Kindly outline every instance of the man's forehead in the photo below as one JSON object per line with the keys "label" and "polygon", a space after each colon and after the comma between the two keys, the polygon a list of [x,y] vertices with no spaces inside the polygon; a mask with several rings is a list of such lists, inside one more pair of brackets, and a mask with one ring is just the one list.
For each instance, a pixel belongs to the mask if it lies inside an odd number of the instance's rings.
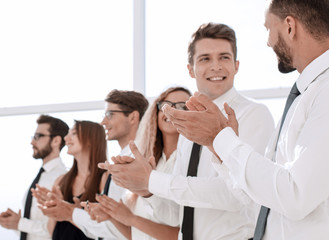
{"label": "man's forehead", "polygon": [[215,53],[216,54],[228,54],[233,55],[233,52],[231,44],[228,40],[224,39],[212,39],[204,38],[206,39],[202,39],[197,42],[195,48],[195,56],[196,58],[200,56],[207,55]]}
{"label": "man's forehead", "polygon": [[50,125],[47,123],[40,123],[42,124],[38,124],[36,132],[37,131],[49,131]]}

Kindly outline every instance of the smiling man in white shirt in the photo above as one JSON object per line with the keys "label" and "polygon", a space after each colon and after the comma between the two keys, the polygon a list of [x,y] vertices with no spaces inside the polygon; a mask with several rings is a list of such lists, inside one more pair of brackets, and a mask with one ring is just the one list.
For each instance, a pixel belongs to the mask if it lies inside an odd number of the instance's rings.
{"label": "smiling man in white shirt", "polygon": [[[181,229],[185,222],[192,220],[193,231],[190,227],[184,228],[192,231],[184,234],[180,233],[179,238],[186,239],[186,234],[191,234],[194,239],[205,239],[238,240],[252,238],[254,230],[257,208],[254,204],[239,191],[234,190],[225,171],[217,173],[211,164],[212,153],[206,148],[202,148],[196,176],[187,176],[193,143],[181,135],[177,147],[177,157],[173,175],[161,173],[153,170],[141,161],[134,161],[126,166],[122,164],[109,166],[115,180],[124,187],[136,192],[148,191],[158,196],[172,200],[181,205],[180,212]],[[239,61],[237,61],[237,51],[235,33],[231,28],[224,24],[209,23],[201,25],[193,35],[188,49],[189,55],[188,71],[191,77],[195,79],[198,89],[209,97],[220,108],[224,102],[229,102],[237,112],[237,116],[240,124],[239,132],[243,139],[263,154],[268,140],[274,129],[272,116],[264,105],[255,102],[240,95],[233,86],[234,79],[239,67]],[[187,207],[194,208],[194,217],[188,218],[184,212]],[[146,179],[142,183],[140,179]]]}
{"label": "smiling man in white shirt", "polygon": [[260,214],[254,239],[287,240],[328,239],[329,233],[329,189],[326,185],[329,181],[329,150],[328,146],[329,138],[328,124],[329,120],[329,20],[328,16],[329,8],[329,2],[322,0],[272,0],[267,11],[265,25],[269,32],[268,45],[273,48],[278,58],[280,71],[286,73],[296,69],[301,74],[295,83],[300,94],[295,98],[286,115],[280,133],[280,124],[268,147],[269,151],[264,158],[235,134],[236,126],[234,112],[227,106],[228,119],[222,115],[217,107],[204,95],[198,94],[190,100],[189,105],[200,112],[179,112],[166,106],[164,110],[168,117],[180,129],[181,133],[190,139],[206,146],[217,153],[221,160],[213,159],[213,165],[219,172],[224,167],[229,169],[231,178],[236,184],[241,189],[256,202],[265,206],[264,209],[270,209],[269,214]]}
{"label": "smiling man in white shirt", "polygon": [[[41,115],[37,120],[38,125],[35,133],[32,138],[31,144],[33,148],[33,158],[38,159],[42,159],[42,165],[43,171],[38,182],[39,185],[44,187],[51,188],[55,180],[66,172],[66,168],[59,155],[61,150],[65,146],[64,138],[68,132],[69,128],[66,123],[59,119],[46,115]],[[51,239],[47,227],[48,217],[44,216],[40,209],[38,208],[36,199],[32,198],[29,217],[21,217],[21,210],[17,213],[10,209],[0,214],[0,225],[6,228],[20,231],[21,236],[20,239],[47,240]],[[23,201],[23,206],[25,206],[26,198],[31,189],[28,189]],[[28,211],[26,208],[24,211]]]}

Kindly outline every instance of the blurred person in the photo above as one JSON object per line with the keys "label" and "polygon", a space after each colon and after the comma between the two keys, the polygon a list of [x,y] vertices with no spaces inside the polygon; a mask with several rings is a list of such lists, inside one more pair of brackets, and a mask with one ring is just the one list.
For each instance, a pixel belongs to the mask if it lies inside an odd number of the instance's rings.
{"label": "blurred person", "polygon": [[[38,124],[35,133],[32,138],[31,144],[33,148],[33,158],[38,159],[42,159],[42,167],[39,172],[39,173],[30,188],[34,188],[37,181],[39,185],[47,188],[51,188],[58,177],[66,172],[66,168],[60,157],[60,153],[65,144],[64,139],[68,132],[69,127],[63,120],[46,115],[40,115],[36,122]],[[32,196],[29,188],[23,200],[24,208],[24,215],[21,217],[21,210],[17,213],[9,208],[7,211],[1,213],[0,218],[0,223],[2,227],[20,231],[20,240],[28,239],[41,240],[51,239],[47,227],[48,218],[42,214],[41,210],[37,206],[37,201]]]}
{"label": "blurred person", "polygon": [[[140,122],[148,106],[148,102],[144,96],[141,93],[134,91],[115,90],[110,91],[105,100],[106,102],[105,113],[101,123],[104,127],[106,132],[106,138],[108,141],[117,140],[121,148],[120,155],[131,155],[128,142],[135,139]],[[114,220],[98,223],[90,218],[88,212],[80,208],[79,204],[68,204],[58,200],[56,207],[52,207],[51,213],[47,213],[59,219],[73,222],[87,236],[91,238],[118,239],[125,239],[125,238],[116,227],[121,227]],[[108,175],[105,185],[102,192],[119,202],[126,190],[116,185],[111,179],[111,175]],[[36,191],[47,195],[47,191],[41,188]],[[89,201],[97,210],[98,208],[98,203],[93,204],[89,199]]]}
{"label": "blurred person", "polygon": [[[74,156],[73,166],[66,174],[59,177],[56,181],[52,190],[52,193],[63,200],[70,203],[78,202],[78,199],[81,201],[94,201],[96,194],[101,192],[105,185],[107,174],[105,171],[100,170],[97,166],[98,163],[106,161],[106,152],[107,148],[104,129],[100,124],[89,121],[78,121],[76,120],[74,125],[65,137],[65,143],[68,149],[67,154]],[[63,221],[49,214],[48,228],[53,240],[68,239],[88,239],[80,229],[76,227],[72,221]],[[56,204],[56,201],[46,201],[45,205],[39,206],[46,216],[53,211],[52,204]],[[73,198],[78,198],[77,199],[73,202]]]}
{"label": "blurred person", "polygon": [[[177,239],[179,230],[179,223],[178,219],[179,209],[178,205],[172,201],[154,196],[150,196],[145,198],[132,193],[128,193],[123,203],[122,201],[118,202],[106,196],[97,196],[96,199],[102,204],[102,211],[94,215],[95,219],[113,218],[126,226],[124,234],[129,238],[138,240],[143,239]],[[185,103],[192,94],[186,88],[180,87],[171,87],[162,93],[155,100],[145,115],[141,126],[143,126],[139,133],[139,137],[136,141],[139,146],[144,157],[148,158],[154,155],[154,164],[157,171],[167,173],[172,173],[176,158],[176,151],[179,134],[176,129],[164,115],[161,110],[163,105],[167,104],[181,110],[187,110]]]}

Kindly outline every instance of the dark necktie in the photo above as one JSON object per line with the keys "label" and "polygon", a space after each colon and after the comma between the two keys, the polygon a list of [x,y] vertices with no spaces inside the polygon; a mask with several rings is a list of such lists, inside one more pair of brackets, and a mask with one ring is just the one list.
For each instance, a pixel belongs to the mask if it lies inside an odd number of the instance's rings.
{"label": "dark necktie", "polygon": [[[111,181],[111,174],[109,174],[109,175],[106,182],[103,192],[104,195],[108,195],[110,183]],[[103,240],[103,238],[98,238],[98,240]]]}
{"label": "dark necktie", "polygon": [[[262,205],[258,216],[254,237],[253,240],[261,240],[263,237],[265,232],[267,220],[268,215],[270,211],[270,209]],[[283,114],[276,142],[275,149],[276,153],[278,141],[283,123],[285,119],[287,113],[291,105],[295,99],[300,93],[297,88],[296,83],[295,83],[292,88],[287,99]]]}
{"label": "dark necktie", "polygon": [[[39,180],[41,175],[44,171],[45,170],[41,167],[39,171],[39,172],[36,177],[33,181],[28,191],[28,192],[25,204],[24,213],[24,218],[28,218],[30,217],[30,213],[32,201],[32,194],[30,190],[31,188],[35,188],[36,186],[36,182],[37,184]],[[25,232],[21,232],[20,240],[26,240],[27,236],[27,233]]]}
{"label": "dark necktie", "polygon": [[[182,227],[183,240],[193,240],[193,234],[194,214],[194,208],[186,206],[184,208],[184,214],[183,218]],[[201,146],[199,144],[195,143],[193,145],[189,163],[187,176],[196,176],[200,157],[200,150]]]}
{"label": "dark necktie", "polygon": [[108,195],[110,183],[111,181],[111,174],[109,174],[108,178],[105,185],[103,192],[104,195]]}

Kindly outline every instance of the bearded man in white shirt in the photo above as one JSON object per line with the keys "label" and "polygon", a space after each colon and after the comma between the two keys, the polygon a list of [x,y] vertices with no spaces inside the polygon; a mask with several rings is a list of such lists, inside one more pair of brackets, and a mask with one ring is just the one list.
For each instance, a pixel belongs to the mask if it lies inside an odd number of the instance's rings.
{"label": "bearded man in white shirt", "polygon": [[249,146],[235,133],[237,125],[233,110],[226,105],[228,119],[222,115],[217,107],[204,94],[198,94],[187,104],[199,112],[182,113],[166,106],[164,110],[169,119],[179,128],[181,133],[190,139],[206,146],[217,154],[221,159],[213,159],[214,167],[219,171],[224,167],[229,169],[232,180],[254,201],[264,206],[260,212],[254,239],[277,240],[329,239],[329,189],[326,185],[329,181],[329,150],[328,146],[329,138],[328,124],[329,120],[329,20],[328,16],[329,8],[329,1],[319,0],[272,0],[266,14],[265,27],[269,30],[268,46],[272,47],[278,58],[280,72],[289,72],[296,69],[300,74],[292,90],[296,87],[298,91],[293,91],[297,97],[291,102],[290,94],[286,103],[292,102],[289,109],[284,115],[270,144],[265,158]]}
{"label": "bearded man in white shirt", "polygon": [[[212,153],[206,148],[201,148],[200,159],[195,177],[186,177],[193,143],[187,139],[181,136],[177,146],[177,158],[173,175],[161,173],[153,170],[143,161],[138,156],[136,160],[118,157],[117,162],[133,161],[127,165],[119,164],[108,166],[115,180],[120,185],[141,194],[146,191],[161,197],[172,200],[181,205],[180,215],[181,229],[185,221],[184,206],[194,207],[193,228],[191,233],[193,239],[231,239],[248,239],[252,237],[256,220],[255,212],[259,209],[239,191],[234,190],[225,172],[217,173],[211,164]],[[223,24],[208,23],[202,25],[193,35],[188,49],[189,57],[188,71],[191,77],[196,79],[198,89],[210,98],[220,108],[224,102],[229,102],[237,112],[238,119],[240,124],[239,132],[243,139],[263,154],[269,138],[274,128],[273,119],[267,108],[263,105],[254,102],[240,95],[233,86],[234,77],[238,71],[237,51],[235,33],[231,28]],[[181,232],[178,239],[187,239],[186,234]],[[135,157],[139,154],[133,150]]]}
{"label": "bearded man in white shirt", "polygon": [[[66,168],[60,157],[60,151],[65,145],[64,138],[68,132],[69,128],[67,124],[61,120],[47,115],[40,115],[37,121],[38,126],[32,138],[31,144],[33,148],[33,158],[38,159],[42,159],[42,168],[44,169],[37,184],[47,188],[51,188],[55,180],[66,172]],[[48,218],[42,214],[41,210],[37,206],[37,202],[35,198],[32,198],[29,217],[21,217],[21,210],[17,213],[9,208],[7,211],[1,213],[0,218],[0,223],[2,227],[9,229],[17,230],[21,232],[21,239],[47,240],[51,239],[47,227]],[[28,189],[23,201],[23,206],[25,206],[27,196],[30,189]]]}

